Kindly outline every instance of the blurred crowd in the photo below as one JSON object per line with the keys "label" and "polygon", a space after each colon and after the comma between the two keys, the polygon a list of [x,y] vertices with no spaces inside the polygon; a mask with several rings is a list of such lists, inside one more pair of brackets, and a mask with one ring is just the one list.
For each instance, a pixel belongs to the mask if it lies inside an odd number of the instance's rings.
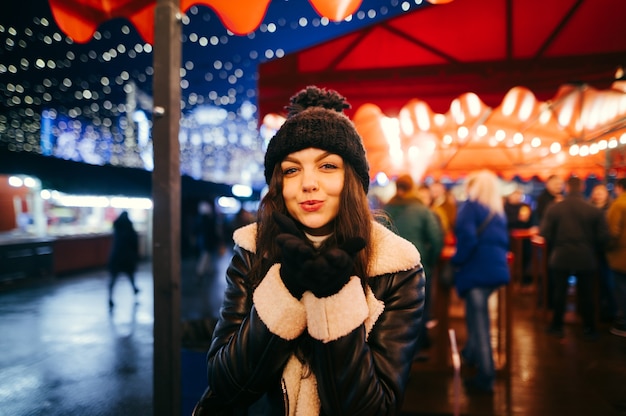
{"label": "blurred crowd", "polygon": [[[499,179],[493,172],[482,170],[470,173],[460,184],[418,183],[408,173],[395,178],[395,194],[386,202],[378,203],[395,232],[413,243],[420,251],[426,275],[435,278],[426,286],[427,300],[424,316],[423,334],[416,359],[428,359],[427,350],[430,346],[428,330],[436,321],[431,314],[432,281],[440,278],[440,285],[450,279],[460,298],[464,301],[468,338],[460,353],[465,363],[477,369],[476,378],[465,380],[466,388],[486,392],[492,391],[494,370],[490,343],[488,297],[500,286],[515,282],[515,289],[525,293],[538,293],[537,302],[547,301],[546,309],[550,311],[551,320],[546,332],[559,338],[564,336],[564,317],[571,294],[575,294],[576,312],[580,319],[584,337],[589,340],[598,339],[597,321],[611,324],[610,333],[626,338],[626,186],[626,178],[590,186],[580,178],[552,175],[538,188],[522,183],[507,183]],[[536,260],[548,266],[538,275],[533,274],[532,255],[544,257]],[[518,256],[519,274],[512,274],[511,255]],[[543,248],[539,251],[532,251],[532,240]],[[454,277],[447,277],[449,268]]]}

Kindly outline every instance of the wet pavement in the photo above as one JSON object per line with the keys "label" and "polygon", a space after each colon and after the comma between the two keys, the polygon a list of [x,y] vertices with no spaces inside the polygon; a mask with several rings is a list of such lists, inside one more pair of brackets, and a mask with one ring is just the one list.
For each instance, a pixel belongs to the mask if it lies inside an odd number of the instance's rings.
{"label": "wet pavement", "polygon": [[[0,287],[0,416],[140,416],[153,414],[153,293],[151,263],[142,263],[136,277],[141,292],[135,297],[126,276],[119,277],[114,294],[115,307],[109,312],[107,292],[108,273],[101,270]],[[556,339],[545,333],[546,318],[536,314],[533,294],[516,293],[513,297],[513,351],[510,377],[497,377],[494,396],[478,397],[455,392],[453,371],[448,365],[441,367],[430,361],[414,363],[412,378],[408,386],[402,416],[452,415],[458,402],[461,414],[468,416],[506,415],[515,416],[556,415],[626,415],[626,389],[624,382],[626,371],[626,339],[609,334],[607,322],[600,325],[601,338],[594,342],[585,341],[579,322],[573,321],[567,325],[565,339]],[[216,277],[195,278],[193,259],[183,261],[181,275],[181,321],[182,330],[181,367],[181,415],[188,415],[205,386],[205,353],[209,342],[210,324],[220,305],[224,286],[224,270],[231,256],[228,252],[218,263]],[[453,303],[450,309],[450,327],[456,330],[462,346],[464,327],[461,304]],[[446,345],[432,345],[428,352],[432,355],[440,348],[450,348]],[[438,326],[432,330],[433,340],[436,331],[448,329]]]}
{"label": "wet pavement", "polygon": [[[107,293],[108,277],[106,270],[94,270],[82,273],[1,287],[0,293],[0,412],[0,416],[141,415],[153,415],[153,289],[151,264],[147,262],[140,265],[136,278],[140,291],[135,297],[127,277],[119,276],[114,293],[115,308],[109,310]],[[193,261],[183,261],[181,277],[181,317],[183,321],[201,321],[216,314],[224,290],[214,286],[224,279],[218,279],[209,286],[208,279],[198,280],[193,273]],[[181,352],[182,374],[182,414],[188,415],[203,389],[205,369],[202,342],[198,339],[197,348],[183,348]]]}

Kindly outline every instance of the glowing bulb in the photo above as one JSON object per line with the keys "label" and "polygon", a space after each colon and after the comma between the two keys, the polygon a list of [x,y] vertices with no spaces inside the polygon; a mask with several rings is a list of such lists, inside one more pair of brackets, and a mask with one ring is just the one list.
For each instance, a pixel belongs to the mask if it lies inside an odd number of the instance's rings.
{"label": "glowing bulb", "polygon": [[586,145],[584,145],[580,147],[580,151],[579,152],[580,156],[584,157],[589,155],[590,151],[589,147]]}
{"label": "glowing bulb", "polygon": [[561,151],[561,147],[560,143],[556,142],[555,142],[551,144],[550,148],[550,152],[554,154],[558,153]]}
{"label": "glowing bulb", "polygon": [[10,176],[8,180],[10,186],[15,187],[21,187],[23,184],[23,180],[20,178],[16,176]]}

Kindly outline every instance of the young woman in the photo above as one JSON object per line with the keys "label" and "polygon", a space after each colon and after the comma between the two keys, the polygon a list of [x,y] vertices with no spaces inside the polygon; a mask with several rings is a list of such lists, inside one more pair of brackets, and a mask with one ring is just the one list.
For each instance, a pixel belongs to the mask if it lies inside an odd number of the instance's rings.
{"label": "young woman", "polygon": [[342,110],[349,107],[344,98],[334,91],[309,87],[292,97],[287,120],[270,142],[265,157],[265,177],[270,189],[259,205],[258,221],[234,232],[234,256],[227,271],[227,286],[225,297],[208,356],[208,388],[195,409],[194,415],[390,415],[399,414],[417,342],[424,300],[424,274],[417,248],[376,222],[368,207],[369,170],[361,138]]}
{"label": "young woman", "polygon": [[504,214],[503,203],[499,190],[497,177],[492,171],[482,170],[469,175],[466,182],[467,201],[460,206],[455,229],[457,240],[457,250],[450,262],[458,268],[455,274],[455,286],[460,297],[465,301],[467,334],[467,342],[462,351],[462,357],[467,365],[477,368],[476,377],[465,379],[465,386],[469,392],[492,392],[495,375],[494,361],[491,345],[488,300],[491,294],[500,286],[509,282],[510,276],[507,258],[509,243],[506,218]]}

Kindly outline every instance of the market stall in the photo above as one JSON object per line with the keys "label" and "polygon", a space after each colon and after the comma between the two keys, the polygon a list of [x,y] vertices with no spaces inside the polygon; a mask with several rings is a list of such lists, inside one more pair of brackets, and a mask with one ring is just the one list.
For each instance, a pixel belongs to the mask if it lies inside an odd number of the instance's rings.
{"label": "market stall", "polygon": [[376,104],[364,104],[355,111],[354,121],[364,140],[372,170],[372,179],[381,171],[391,178],[407,171],[418,181],[430,176],[437,179],[444,177],[455,180],[463,177],[473,170],[486,168],[494,171],[504,179],[509,180],[517,177],[526,181],[534,177],[544,180],[552,174],[604,178],[610,166],[607,162],[607,151],[626,145],[626,93],[623,82],[615,82],[609,89],[601,90],[585,85],[563,85],[555,96],[545,101],[539,101],[529,89],[522,87],[513,87],[497,107],[488,107],[475,93],[466,93],[452,100],[448,113],[440,114],[433,112],[427,103],[415,98],[401,108],[398,117],[386,116]]}
{"label": "market stall", "polygon": [[127,210],[140,237],[140,256],[145,259],[151,255],[151,225],[152,203],[149,198],[125,196],[120,188],[115,194],[104,193],[92,183],[91,194],[68,193],[43,187],[40,178],[23,174],[0,174],[0,203],[3,215],[0,224],[0,281],[12,281],[24,278],[52,277],[92,268],[106,267],[112,243],[112,223],[123,210]]}

